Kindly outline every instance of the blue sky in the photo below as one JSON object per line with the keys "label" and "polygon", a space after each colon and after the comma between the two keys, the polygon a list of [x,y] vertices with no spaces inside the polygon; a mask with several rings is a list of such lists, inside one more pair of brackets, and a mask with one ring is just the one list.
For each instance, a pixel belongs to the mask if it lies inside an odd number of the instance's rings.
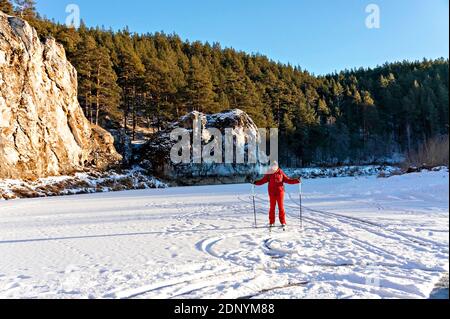
{"label": "blue sky", "polygon": [[[411,60],[449,56],[449,0],[189,0],[37,0],[38,11],[49,18],[64,22],[67,15],[65,9],[68,4],[77,4],[81,11],[81,17],[87,25],[111,27],[116,30],[128,26],[130,30],[140,33],[162,31],[169,33],[175,32],[184,39],[217,42],[225,46],[252,53],[261,53],[277,61],[297,65],[316,74],[324,74],[347,68],[376,66],[387,61]],[[368,15],[365,11],[367,4],[375,3],[380,7],[381,29],[367,29],[365,22]]]}

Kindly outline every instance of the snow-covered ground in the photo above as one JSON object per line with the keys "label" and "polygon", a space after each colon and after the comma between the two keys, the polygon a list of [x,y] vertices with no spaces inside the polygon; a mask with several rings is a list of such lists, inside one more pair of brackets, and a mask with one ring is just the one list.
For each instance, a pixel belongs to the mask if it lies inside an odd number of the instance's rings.
{"label": "snow-covered ground", "polygon": [[[249,185],[236,185],[174,188],[94,194],[0,202],[0,298],[279,298],[428,298],[434,286],[448,270],[449,232],[449,177],[446,171],[404,175],[385,179],[373,177],[341,178],[306,180],[304,186],[304,231],[299,231],[298,187],[288,186],[287,206],[290,224],[287,233],[277,229],[270,235],[266,228],[253,228],[253,212]],[[267,221],[266,187],[260,187],[257,194],[258,226],[264,226]]]}
{"label": "snow-covered ground", "polygon": [[5,179],[0,179],[0,201],[4,199],[30,198],[54,196],[82,194],[91,193],[130,190],[167,187],[167,185],[155,178],[146,175],[140,167],[133,168],[119,172],[115,171],[100,172],[90,171],[91,172],[76,173],[71,176],[61,176],[42,178],[32,181]]}

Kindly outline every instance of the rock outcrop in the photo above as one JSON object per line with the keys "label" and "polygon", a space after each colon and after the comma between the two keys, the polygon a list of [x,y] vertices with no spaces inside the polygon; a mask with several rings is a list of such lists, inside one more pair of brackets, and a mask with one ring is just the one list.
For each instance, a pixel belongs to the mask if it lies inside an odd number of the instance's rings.
{"label": "rock outcrop", "polygon": [[[200,122],[201,132],[201,144],[204,146],[211,142],[211,135],[204,129],[218,129],[224,135],[226,129],[232,129],[242,136],[249,136],[245,132],[249,132],[259,140],[259,132],[257,127],[248,114],[238,109],[221,113],[209,115],[198,112],[192,112],[182,117],[176,122],[172,123],[164,130],[154,135],[152,139],[143,146],[139,163],[140,166],[148,170],[148,174],[158,177],[174,185],[192,185],[226,183],[235,183],[248,181],[261,173],[262,166],[259,160],[254,163],[249,163],[247,157],[244,163],[233,161],[233,163],[228,163],[224,160],[220,163],[204,163],[196,164],[193,160],[192,148],[193,144],[193,131],[194,121]],[[173,163],[171,156],[171,151],[177,142],[171,139],[171,133],[176,129],[183,129],[189,132],[191,142],[190,149],[192,160],[190,163]],[[248,155],[248,140],[244,138],[236,138],[232,141],[235,157],[238,148],[244,150]],[[223,137],[222,144],[222,152],[225,153],[225,137]],[[223,153],[223,160],[225,156]]]}
{"label": "rock outcrop", "polygon": [[121,158],[113,146],[114,141],[111,135],[101,128],[91,125],[84,115],[77,99],[77,76],[76,71],[66,58],[64,49],[51,38],[41,42],[35,30],[24,20],[6,15],[0,11],[0,178],[30,179],[71,173],[87,167],[94,167],[101,170],[117,163]]}

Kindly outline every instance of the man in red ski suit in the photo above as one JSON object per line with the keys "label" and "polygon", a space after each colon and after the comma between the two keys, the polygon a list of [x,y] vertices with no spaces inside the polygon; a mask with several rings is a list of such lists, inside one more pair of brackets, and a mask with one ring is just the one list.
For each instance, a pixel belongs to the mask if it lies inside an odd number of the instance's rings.
{"label": "man in red ski suit", "polygon": [[270,224],[272,227],[275,223],[276,215],[275,212],[277,203],[278,205],[280,222],[284,227],[286,224],[286,215],[284,205],[284,195],[285,197],[284,183],[293,185],[301,183],[301,179],[292,179],[287,176],[276,163],[271,166],[268,173],[260,180],[256,181],[254,184],[258,186],[261,186],[268,183],[268,189],[270,200],[270,210],[269,214]]}

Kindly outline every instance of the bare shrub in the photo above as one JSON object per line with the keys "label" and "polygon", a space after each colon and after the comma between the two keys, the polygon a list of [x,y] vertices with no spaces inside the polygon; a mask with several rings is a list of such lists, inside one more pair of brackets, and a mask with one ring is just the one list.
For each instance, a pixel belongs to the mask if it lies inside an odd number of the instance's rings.
{"label": "bare shrub", "polygon": [[443,136],[438,136],[430,139],[418,147],[418,149],[407,154],[406,153],[405,160],[403,166],[404,169],[409,169],[413,167],[420,169],[422,168],[429,169],[440,166],[445,166],[449,167],[449,138],[448,134]]}

